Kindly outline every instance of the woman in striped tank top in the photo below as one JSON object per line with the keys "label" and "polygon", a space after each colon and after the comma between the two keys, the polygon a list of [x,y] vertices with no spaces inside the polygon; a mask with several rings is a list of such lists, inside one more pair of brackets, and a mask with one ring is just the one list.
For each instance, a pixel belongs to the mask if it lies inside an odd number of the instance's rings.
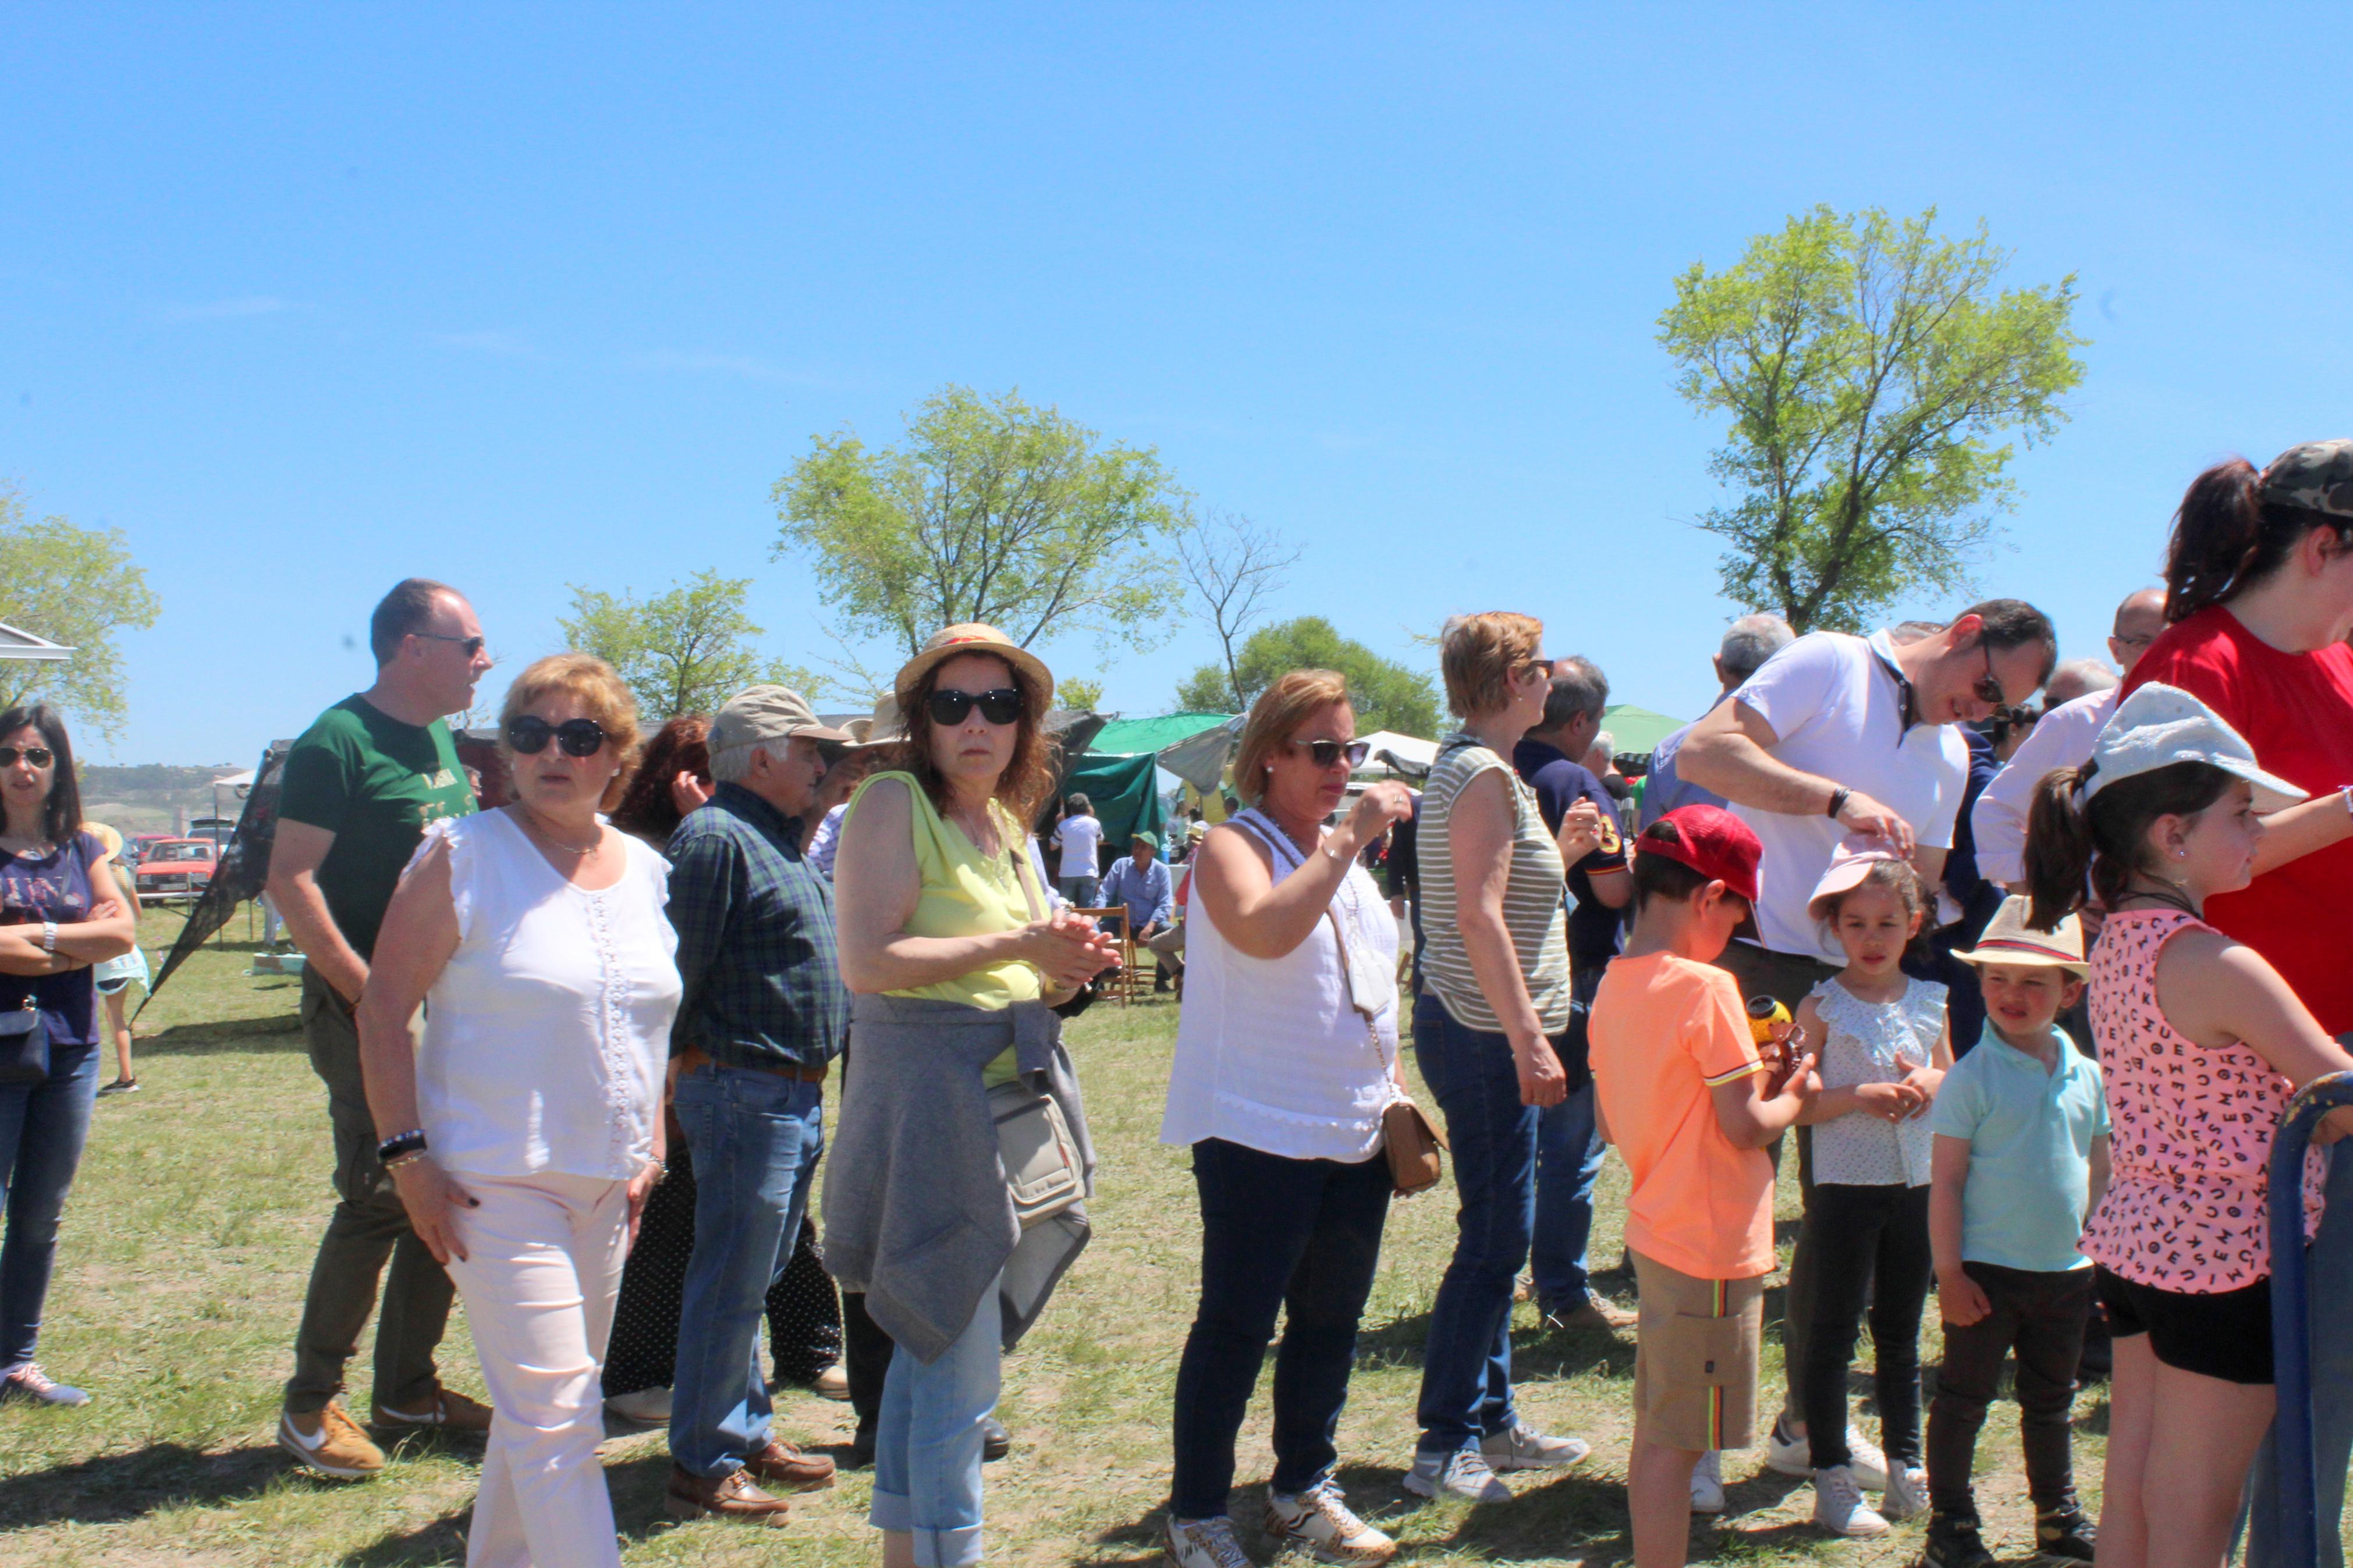
{"label": "woman in striped tank top", "polygon": [[1553,668],[1541,653],[1542,623],[1526,616],[1500,612],[1453,618],[1445,628],[1440,659],[1450,707],[1464,722],[1443,744],[1419,805],[1423,989],[1414,1006],[1416,1059],[1447,1121],[1460,1202],[1458,1241],[1432,1310],[1418,1416],[1421,1433],[1406,1488],[1424,1497],[1450,1493],[1493,1502],[1511,1497],[1493,1471],[1565,1467],[1587,1455],[1583,1441],[1539,1434],[1518,1420],[1511,1388],[1509,1332],[1514,1277],[1526,1259],[1533,1223],[1539,1113],[1562,1100],[1568,1085],[1557,1048],[1569,1026],[1571,1003],[1563,902],[1565,866],[1596,847],[1591,819],[1571,819],[1556,843],[1508,760],[1516,742],[1541,718]]}

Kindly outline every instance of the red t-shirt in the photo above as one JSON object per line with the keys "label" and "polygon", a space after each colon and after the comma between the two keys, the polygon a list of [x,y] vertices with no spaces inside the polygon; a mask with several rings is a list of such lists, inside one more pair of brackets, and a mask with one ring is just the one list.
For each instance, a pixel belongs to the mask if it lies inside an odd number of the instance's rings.
{"label": "red t-shirt", "polygon": [[[2249,742],[2263,768],[2316,795],[2353,785],[2353,650],[2336,643],[2314,652],[2293,654],[2274,649],[2250,633],[2224,605],[2201,610],[2162,633],[2126,678],[2124,692],[2155,680],[2189,691],[2211,706]],[[2204,910],[2208,922],[2259,951],[2278,971],[2330,1035],[2353,1030],[2353,841],[2346,839],[2260,876],[2246,889],[2212,898]]]}

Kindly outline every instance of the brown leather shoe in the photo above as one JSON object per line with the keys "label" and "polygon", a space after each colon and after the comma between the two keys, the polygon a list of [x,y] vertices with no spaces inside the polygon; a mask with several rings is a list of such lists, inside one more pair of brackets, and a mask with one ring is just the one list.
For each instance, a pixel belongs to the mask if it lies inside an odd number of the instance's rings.
{"label": "brown leather shoe", "polygon": [[740,1469],[715,1480],[694,1476],[673,1464],[668,1482],[666,1502],[671,1517],[685,1520],[712,1517],[777,1529],[787,1524],[788,1500],[764,1491],[754,1483],[749,1469]]}
{"label": "brown leather shoe", "polygon": [[763,1451],[750,1458],[744,1468],[761,1480],[795,1491],[820,1489],[833,1485],[836,1470],[835,1461],[825,1456],[806,1454],[791,1444],[773,1440]]}
{"label": "brown leather shoe", "polygon": [[371,1425],[379,1433],[403,1434],[428,1430],[478,1434],[489,1432],[494,1413],[491,1407],[462,1394],[437,1384],[433,1395],[415,1409],[404,1410],[377,1404],[373,1406]]}

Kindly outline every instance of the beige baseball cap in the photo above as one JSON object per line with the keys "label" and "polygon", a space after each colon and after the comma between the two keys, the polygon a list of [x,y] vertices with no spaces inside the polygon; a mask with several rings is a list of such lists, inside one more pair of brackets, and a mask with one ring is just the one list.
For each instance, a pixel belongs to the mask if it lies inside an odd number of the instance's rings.
{"label": "beige baseball cap", "polygon": [[853,738],[845,731],[822,725],[806,698],[799,693],[776,685],[755,685],[743,691],[722,706],[712,721],[706,743],[712,755],[749,745],[781,742],[800,734],[823,743],[848,744]]}

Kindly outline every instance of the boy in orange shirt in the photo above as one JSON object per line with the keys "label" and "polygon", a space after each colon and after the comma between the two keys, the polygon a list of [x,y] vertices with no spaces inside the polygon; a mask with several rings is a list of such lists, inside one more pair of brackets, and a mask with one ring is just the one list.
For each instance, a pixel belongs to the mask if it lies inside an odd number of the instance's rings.
{"label": "boy in orange shirt", "polygon": [[1760,1056],[1733,977],[1713,965],[1755,900],[1761,845],[1746,824],[1715,806],[1692,805],[1665,815],[1636,839],[1633,879],[1637,915],[1623,953],[1607,969],[1590,1009],[1590,1059],[1604,1135],[1616,1143],[1632,1176],[1624,1240],[1635,1261],[1640,1301],[1635,1389],[1637,1413],[1628,1480],[1636,1568],[1681,1568],[1687,1557],[1693,1468],[1708,1451],[1753,1445],[1763,1281],[1775,1264],[1772,1226],[1773,1167],[1764,1149],[1798,1119],[1820,1087],[1810,1053],[1778,1068]]}

